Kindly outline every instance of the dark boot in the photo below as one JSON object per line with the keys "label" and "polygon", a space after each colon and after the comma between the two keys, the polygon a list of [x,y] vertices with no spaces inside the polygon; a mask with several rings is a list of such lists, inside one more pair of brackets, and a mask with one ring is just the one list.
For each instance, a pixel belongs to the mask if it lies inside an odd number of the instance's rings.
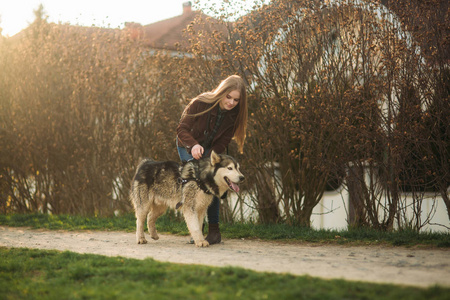
{"label": "dark boot", "polygon": [[218,222],[217,224],[209,224],[209,229],[207,237],[205,238],[209,243],[210,245],[215,244],[217,244],[221,242],[221,236]]}

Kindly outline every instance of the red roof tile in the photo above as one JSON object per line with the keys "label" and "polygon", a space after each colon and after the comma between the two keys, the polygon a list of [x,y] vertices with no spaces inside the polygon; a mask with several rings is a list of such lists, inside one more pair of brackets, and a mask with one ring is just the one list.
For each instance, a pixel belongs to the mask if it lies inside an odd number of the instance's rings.
{"label": "red roof tile", "polygon": [[162,49],[175,50],[175,44],[179,43],[182,48],[185,49],[188,47],[188,43],[186,35],[182,32],[194,21],[197,16],[202,14],[199,12],[195,12],[191,11],[175,17],[144,26],[143,27],[144,36],[145,44],[150,47],[158,49]]}
{"label": "red roof tile", "polygon": [[[199,29],[218,30],[223,31],[225,28],[219,21],[206,15],[199,11],[192,11],[189,3],[188,5],[184,5],[183,14],[178,16],[143,26],[135,23],[130,23],[126,24],[127,29],[129,29],[132,37],[142,39],[145,46],[156,49],[171,50],[179,50],[189,52],[189,38],[185,31],[189,25],[193,24],[196,19],[199,18],[206,20],[206,27],[204,26],[195,25],[194,28]],[[178,43],[179,48],[176,47]]]}

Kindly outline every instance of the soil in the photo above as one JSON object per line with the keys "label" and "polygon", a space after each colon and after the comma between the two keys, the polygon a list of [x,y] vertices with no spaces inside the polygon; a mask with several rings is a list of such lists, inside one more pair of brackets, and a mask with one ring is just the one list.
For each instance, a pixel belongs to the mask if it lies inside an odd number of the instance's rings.
{"label": "soil", "polygon": [[435,285],[450,287],[450,249],[429,249],[377,246],[353,246],[297,244],[250,240],[225,239],[222,243],[205,248],[198,248],[188,242],[189,236],[160,235],[160,240],[154,241],[148,238],[148,244],[140,245],[136,244],[134,233],[126,232],[82,231],[57,231],[35,230],[27,228],[16,228],[0,226],[0,247],[23,247],[41,249],[53,249],[57,250],[141,259],[152,258],[159,261],[184,264],[192,264],[222,267],[227,266],[235,266],[262,272],[286,273],[296,275],[306,275],[328,279],[339,279],[427,287]]}

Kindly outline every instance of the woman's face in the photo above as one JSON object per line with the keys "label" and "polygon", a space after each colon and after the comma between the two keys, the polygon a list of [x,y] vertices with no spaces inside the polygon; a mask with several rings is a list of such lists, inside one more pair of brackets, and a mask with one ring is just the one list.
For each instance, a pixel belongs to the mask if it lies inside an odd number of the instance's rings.
{"label": "woman's face", "polygon": [[238,105],[238,104],[240,100],[240,94],[239,90],[234,90],[229,93],[221,100],[220,101],[219,105],[222,110],[231,110]]}

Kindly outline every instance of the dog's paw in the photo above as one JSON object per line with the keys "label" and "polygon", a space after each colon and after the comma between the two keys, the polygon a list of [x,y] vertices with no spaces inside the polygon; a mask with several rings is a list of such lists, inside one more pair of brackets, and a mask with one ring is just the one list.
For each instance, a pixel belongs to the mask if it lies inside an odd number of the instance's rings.
{"label": "dog's paw", "polygon": [[205,240],[199,240],[201,241],[196,241],[195,243],[196,247],[207,247],[209,246],[209,242]]}
{"label": "dog's paw", "polygon": [[138,239],[137,243],[140,244],[147,244],[147,240],[143,237],[139,239]]}
{"label": "dog's paw", "polygon": [[151,235],[151,238],[154,240],[158,240],[159,238],[160,237],[156,234]]}

